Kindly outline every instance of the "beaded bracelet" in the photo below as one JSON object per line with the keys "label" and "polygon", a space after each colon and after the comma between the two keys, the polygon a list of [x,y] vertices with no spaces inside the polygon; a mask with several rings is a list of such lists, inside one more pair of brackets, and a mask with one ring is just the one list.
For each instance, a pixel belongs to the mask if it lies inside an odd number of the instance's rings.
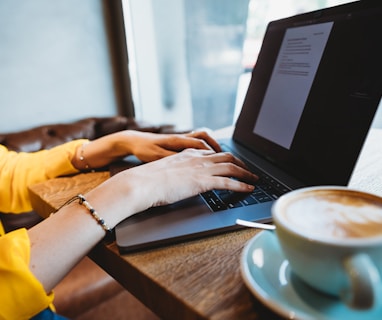
{"label": "beaded bracelet", "polygon": [[84,154],[85,146],[90,143],[89,142],[85,143],[84,143],[81,145],[80,154],[79,160],[83,163],[84,163],[85,169],[87,170],[91,170],[91,169],[88,163],[85,158]]}
{"label": "beaded bracelet", "polygon": [[86,199],[82,194],[78,194],[64,203],[56,212],[62,208],[63,207],[73,202],[78,199],[79,200],[79,204],[84,206],[89,212],[91,215],[103,229],[107,232],[111,233],[112,229],[107,225],[103,218],[100,217],[96,211]]}

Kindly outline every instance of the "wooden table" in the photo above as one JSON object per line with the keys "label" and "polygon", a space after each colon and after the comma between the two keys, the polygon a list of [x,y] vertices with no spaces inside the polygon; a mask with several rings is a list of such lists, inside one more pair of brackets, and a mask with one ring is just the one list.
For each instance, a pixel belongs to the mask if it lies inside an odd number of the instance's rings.
{"label": "wooden table", "polygon": [[[152,250],[135,253],[120,255],[115,242],[98,244],[90,253],[91,258],[155,313],[164,319],[272,319],[277,317],[251,295],[250,291],[246,288],[240,274],[240,258],[244,245],[259,231],[251,229],[242,230]],[[33,208],[42,216],[46,217],[66,200],[76,194],[86,192],[108,178],[109,172],[96,172],[55,179],[29,187]],[[382,129],[373,129],[368,138],[349,185],[382,195],[382,149],[379,145],[382,141]],[[231,133],[231,129],[217,132],[217,138]]]}

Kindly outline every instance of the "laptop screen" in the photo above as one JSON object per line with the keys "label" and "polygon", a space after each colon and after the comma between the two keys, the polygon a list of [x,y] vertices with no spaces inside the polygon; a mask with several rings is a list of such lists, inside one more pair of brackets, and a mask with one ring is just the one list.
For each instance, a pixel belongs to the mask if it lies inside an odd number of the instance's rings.
{"label": "laptop screen", "polygon": [[347,185],[381,98],[382,86],[382,47],[380,43],[382,32],[382,5],[371,1],[359,1],[349,5],[339,6],[272,22],[268,26],[243,107],[237,122],[234,137],[236,141],[271,161],[277,166],[288,172],[308,185],[327,184]]}

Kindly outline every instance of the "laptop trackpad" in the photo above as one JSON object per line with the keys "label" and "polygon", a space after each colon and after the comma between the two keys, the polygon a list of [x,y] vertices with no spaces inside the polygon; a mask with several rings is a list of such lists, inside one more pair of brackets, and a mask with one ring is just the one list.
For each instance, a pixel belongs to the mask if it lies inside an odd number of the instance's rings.
{"label": "laptop trackpad", "polygon": [[121,222],[116,228],[116,242],[121,253],[150,248],[171,244],[186,240],[193,239],[222,232],[242,228],[239,226],[235,225],[236,218],[248,219],[266,222],[270,222],[270,210],[271,202],[217,212],[212,212],[208,207],[200,196],[195,196],[170,205],[152,208],[137,214]]}

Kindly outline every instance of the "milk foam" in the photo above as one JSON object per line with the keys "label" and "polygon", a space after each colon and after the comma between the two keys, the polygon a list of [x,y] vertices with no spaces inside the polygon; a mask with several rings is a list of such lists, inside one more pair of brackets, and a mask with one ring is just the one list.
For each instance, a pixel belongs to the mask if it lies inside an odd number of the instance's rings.
{"label": "milk foam", "polygon": [[303,230],[306,233],[312,235],[335,238],[356,238],[382,236],[382,202],[379,203],[368,198],[354,197],[342,193],[337,194],[312,195],[308,197],[299,197],[289,202],[284,211],[284,216],[290,223],[293,229]]}

